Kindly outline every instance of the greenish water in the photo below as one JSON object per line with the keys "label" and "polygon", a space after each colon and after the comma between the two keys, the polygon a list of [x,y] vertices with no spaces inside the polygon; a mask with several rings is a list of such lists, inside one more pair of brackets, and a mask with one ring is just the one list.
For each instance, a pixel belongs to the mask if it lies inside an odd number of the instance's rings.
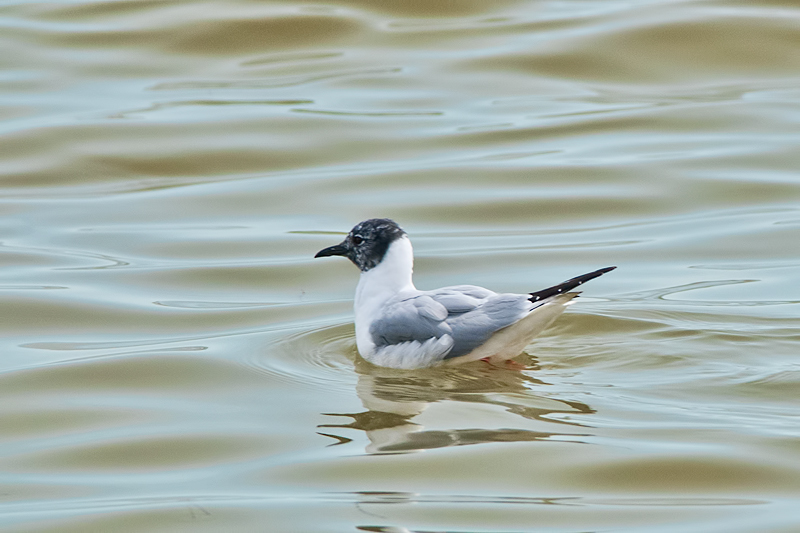
{"label": "greenish water", "polygon": [[[119,0],[103,2],[0,2],[0,478],[0,528],[9,531],[90,531],[659,532],[790,532],[800,530],[800,157],[800,9],[794,2],[519,1],[144,2]],[[585,286],[582,298],[518,359],[524,371],[476,365],[408,372],[371,367],[356,356],[351,304],[358,271],[346,261],[311,259],[358,221],[375,216],[394,218],[410,233],[417,255],[415,282],[422,289],[469,282],[499,291],[528,292],[609,264],[619,269]]]}

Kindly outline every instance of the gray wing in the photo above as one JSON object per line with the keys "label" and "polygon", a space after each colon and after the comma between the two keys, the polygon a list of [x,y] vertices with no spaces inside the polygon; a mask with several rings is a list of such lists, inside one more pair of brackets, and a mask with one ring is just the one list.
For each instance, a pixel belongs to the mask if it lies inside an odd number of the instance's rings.
{"label": "gray wing", "polygon": [[480,287],[464,285],[444,288],[388,303],[382,315],[371,324],[370,333],[378,349],[415,341],[421,343],[449,335],[453,340],[453,347],[443,355],[443,360],[465,355],[484,343],[497,331],[514,323],[526,315],[532,309],[527,295],[499,294]]}
{"label": "gray wing", "polygon": [[370,333],[373,340],[378,348],[414,341],[423,343],[433,338],[439,339],[443,336],[452,334],[452,329],[447,323],[448,311],[446,307],[429,296],[424,294],[387,303],[383,314],[370,325]]}
{"label": "gray wing", "polygon": [[427,293],[435,301],[444,305],[448,312],[446,322],[452,331],[454,346],[444,358],[448,359],[465,355],[486,342],[495,332],[516,322],[527,314],[531,308],[531,304],[528,300],[528,295],[506,294],[499,294],[481,287],[466,285],[441,288]]}
{"label": "gray wing", "polygon": [[473,309],[465,312],[451,315],[446,321],[452,330],[452,335],[455,341],[452,350],[444,357],[448,359],[465,355],[486,342],[495,332],[516,322],[528,314],[531,308],[531,304],[527,299],[527,295],[507,294],[492,294]]}
{"label": "gray wing", "polygon": [[496,293],[487,289],[481,287],[469,285],[461,285],[457,286],[446,287],[424,293],[446,308],[449,316],[461,314],[471,311],[482,305],[490,298],[497,295]]}

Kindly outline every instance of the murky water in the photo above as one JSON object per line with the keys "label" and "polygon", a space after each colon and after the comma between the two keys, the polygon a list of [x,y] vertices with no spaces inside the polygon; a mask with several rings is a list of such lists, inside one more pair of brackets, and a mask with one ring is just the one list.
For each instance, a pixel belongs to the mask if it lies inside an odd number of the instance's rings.
{"label": "murky water", "polygon": [[[788,532],[800,529],[800,6],[788,1],[455,1],[201,2],[196,1],[0,2],[0,348],[0,527],[12,531],[231,531],[517,532],[521,531]],[[478,365],[407,372],[370,367],[355,355],[351,303],[358,272],[346,261],[311,259],[356,222],[374,216],[393,217],[410,233],[418,255],[415,280],[421,289],[468,282],[515,293],[534,290],[612,263],[618,270],[586,285],[583,297],[519,358],[523,371]]]}

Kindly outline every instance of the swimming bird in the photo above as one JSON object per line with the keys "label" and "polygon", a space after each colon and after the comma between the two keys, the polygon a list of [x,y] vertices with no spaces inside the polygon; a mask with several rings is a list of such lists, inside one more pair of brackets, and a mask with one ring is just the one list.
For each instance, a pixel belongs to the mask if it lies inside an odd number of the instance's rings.
{"label": "swimming bird", "polygon": [[409,369],[445,364],[455,364],[484,359],[491,363],[501,362],[518,356],[531,340],[556,319],[579,293],[570,291],[584,283],[616,268],[612,266],[572,278],[555,286],[527,294],[499,294],[485,288],[471,285],[459,285],[427,291],[417,290],[412,281],[413,263],[413,248],[406,232],[391,219],[369,219],[357,224],[341,243],[319,251],[314,257],[343,256],[351,260],[361,271],[354,299],[356,342],[359,353],[366,360],[379,366]]}

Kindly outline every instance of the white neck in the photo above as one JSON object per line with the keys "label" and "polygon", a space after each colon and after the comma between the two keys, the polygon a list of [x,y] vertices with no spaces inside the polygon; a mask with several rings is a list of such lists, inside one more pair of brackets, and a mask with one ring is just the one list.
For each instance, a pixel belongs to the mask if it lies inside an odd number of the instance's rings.
{"label": "white neck", "polygon": [[391,298],[403,292],[417,292],[412,282],[413,262],[413,250],[409,239],[405,236],[396,240],[389,246],[383,259],[379,265],[361,274],[356,290],[354,303],[356,334],[358,349],[363,357],[368,358],[375,353],[375,345],[369,333],[371,322],[377,318],[384,303]]}
{"label": "white neck", "polygon": [[365,272],[361,273],[355,296],[355,305],[358,309],[370,300],[377,298],[383,301],[399,292],[410,289],[415,290],[412,280],[413,266],[413,251],[410,240],[405,236],[396,240],[389,246],[383,259],[379,265]]}

